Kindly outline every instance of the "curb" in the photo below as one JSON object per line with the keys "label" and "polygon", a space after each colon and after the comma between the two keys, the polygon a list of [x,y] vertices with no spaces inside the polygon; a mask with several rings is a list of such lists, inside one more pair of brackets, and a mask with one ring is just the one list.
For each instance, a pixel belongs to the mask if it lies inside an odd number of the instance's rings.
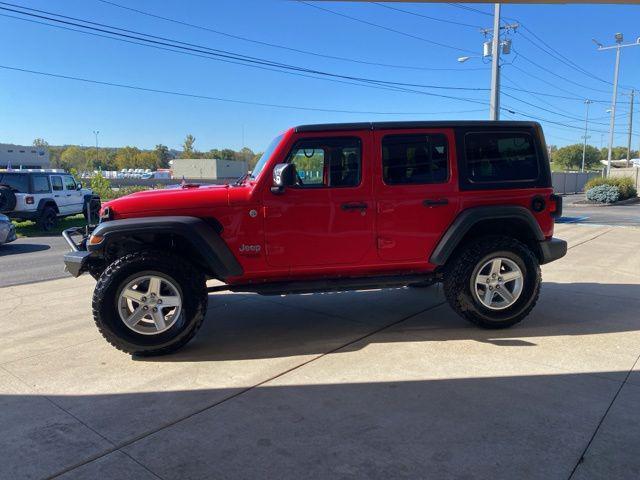
{"label": "curb", "polygon": [[640,203],[640,197],[635,197],[609,204],[605,203],[572,203],[565,206],[573,207],[608,207],[628,205],[633,204]]}

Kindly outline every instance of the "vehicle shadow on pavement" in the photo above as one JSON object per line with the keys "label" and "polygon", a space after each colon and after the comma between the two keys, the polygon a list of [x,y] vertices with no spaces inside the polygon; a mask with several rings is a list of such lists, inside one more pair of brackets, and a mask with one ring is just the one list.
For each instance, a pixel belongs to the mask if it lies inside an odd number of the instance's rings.
{"label": "vehicle shadow on pavement", "polygon": [[17,254],[24,254],[37,252],[42,251],[48,250],[52,247],[50,245],[42,244],[6,244],[0,246],[0,257],[5,256]]}
{"label": "vehicle shadow on pavement", "polygon": [[[459,359],[445,371],[439,370],[417,351],[395,362],[398,351],[367,358],[377,373],[371,377],[356,358],[334,371],[325,362],[288,375],[286,380],[251,389],[221,388],[137,392],[103,395],[0,395],[6,427],[0,441],[5,460],[0,463],[0,477],[10,479],[43,478],[67,472],[61,479],[128,478],[287,478],[427,478],[434,478],[505,479],[522,478],[537,479],[568,478],[621,384],[588,374],[562,374],[550,369],[543,374],[527,374],[523,366],[511,367],[508,374],[490,375],[495,365],[476,366],[472,377],[454,378],[473,369],[473,359]],[[579,467],[585,478],[634,478],[640,463],[640,429],[635,411],[640,397],[639,387],[627,384]],[[589,476],[599,471],[605,476]],[[309,377],[320,383],[309,384]]]}
{"label": "vehicle shadow on pavement", "polygon": [[[5,460],[0,463],[0,478],[43,478],[66,472],[61,479],[128,478],[150,479],[223,478],[336,478],[335,472],[350,472],[341,478],[432,478],[511,479],[515,478],[542,479],[568,479],[621,384],[588,374],[564,374],[552,369],[539,374],[527,374],[522,365],[510,367],[508,374],[492,375],[492,365],[476,368],[470,378],[471,361],[460,361],[441,372],[425,357],[407,356],[395,363],[393,352],[381,353],[371,360],[380,378],[368,378],[353,361],[334,372],[323,362],[302,371],[289,373],[286,380],[251,389],[225,388],[137,392],[106,395],[0,395],[7,427],[0,440]],[[640,431],[635,413],[640,396],[639,387],[626,385],[579,467],[585,478],[634,478],[640,463]],[[599,471],[605,476],[588,476]]]}
{"label": "vehicle shadow on pavement", "polygon": [[[640,327],[640,285],[625,284],[576,283],[566,284],[545,282],[537,305],[529,316],[512,328],[501,330],[485,330],[476,327],[457,316],[444,302],[438,286],[422,289],[402,289],[334,294],[315,294],[303,296],[270,297],[265,300],[255,294],[225,304],[226,295],[210,296],[210,306],[203,328],[192,342],[177,353],[168,356],[134,358],[146,362],[202,362],[270,358],[326,353],[328,343],[334,343],[339,352],[347,352],[364,348],[368,343],[367,336],[394,325],[383,341],[442,342],[453,340],[472,340],[500,347],[532,347],[537,344],[536,337],[554,337],[637,331]],[[420,296],[430,296],[430,300],[419,306]],[[353,343],[352,338],[364,338],[362,342]],[[371,342],[380,341],[381,336],[373,336]],[[413,303],[418,304],[414,309],[407,308]]]}

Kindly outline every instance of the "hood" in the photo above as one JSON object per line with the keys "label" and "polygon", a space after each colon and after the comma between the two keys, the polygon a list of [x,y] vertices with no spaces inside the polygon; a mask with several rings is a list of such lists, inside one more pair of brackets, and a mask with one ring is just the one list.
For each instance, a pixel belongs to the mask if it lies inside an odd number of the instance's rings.
{"label": "hood", "polygon": [[227,206],[229,202],[228,185],[191,185],[183,187],[148,190],[131,194],[103,203],[103,208],[109,207],[114,219],[150,215],[187,215],[201,209],[219,206]]}

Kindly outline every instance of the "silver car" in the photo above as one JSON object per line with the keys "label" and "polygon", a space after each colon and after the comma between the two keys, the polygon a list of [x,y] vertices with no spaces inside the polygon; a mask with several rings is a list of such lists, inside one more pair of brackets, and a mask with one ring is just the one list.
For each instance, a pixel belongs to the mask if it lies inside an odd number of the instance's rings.
{"label": "silver car", "polygon": [[15,228],[11,221],[7,216],[0,214],[0,245],[14,241],[17,238]]}

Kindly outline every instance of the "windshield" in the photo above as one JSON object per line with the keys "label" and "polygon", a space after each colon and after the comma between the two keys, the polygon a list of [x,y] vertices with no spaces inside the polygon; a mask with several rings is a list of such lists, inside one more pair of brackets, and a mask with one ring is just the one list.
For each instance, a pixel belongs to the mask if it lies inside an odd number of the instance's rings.
{"label": "windshield", "polygon": [[282,139],[284,135],[280,135],[273,140],[264,152],[256,164],[251,174],[251,179],[257,179],[262,170],[272,155],[275,149]]}

